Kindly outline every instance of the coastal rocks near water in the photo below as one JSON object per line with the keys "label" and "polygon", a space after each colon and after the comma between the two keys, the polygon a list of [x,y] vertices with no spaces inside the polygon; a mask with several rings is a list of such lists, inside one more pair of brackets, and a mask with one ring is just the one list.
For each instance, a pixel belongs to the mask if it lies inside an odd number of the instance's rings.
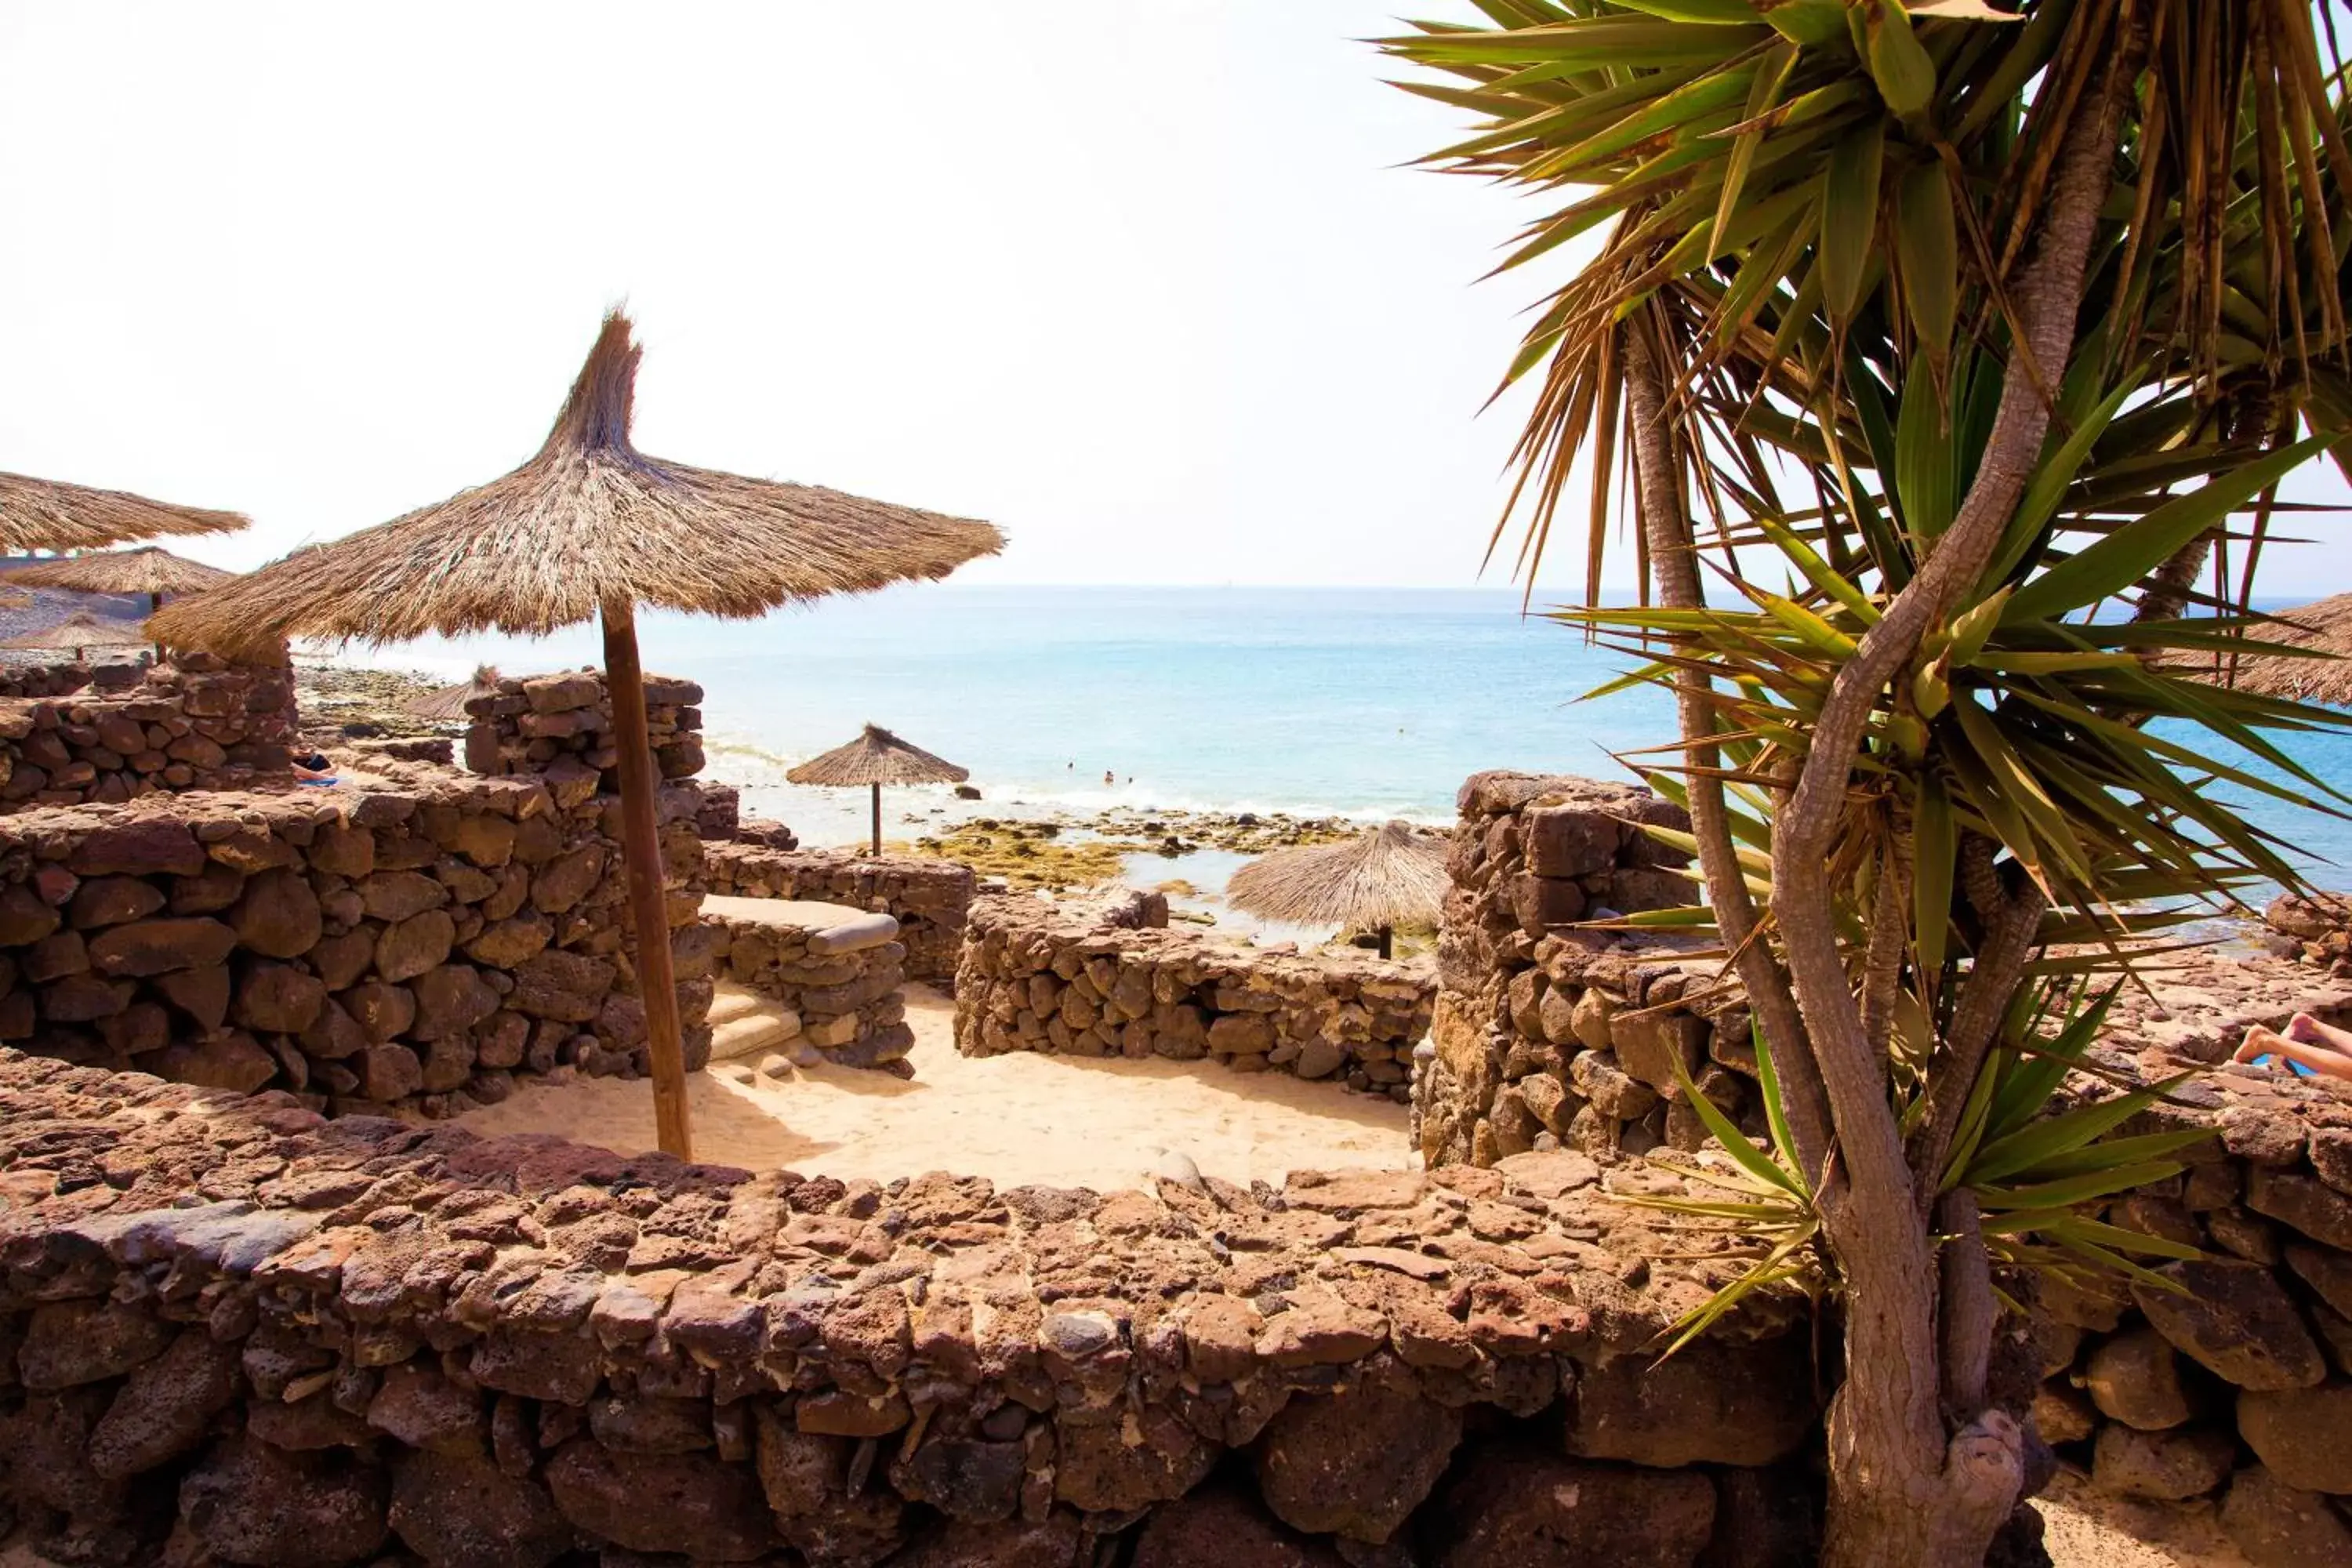
{"label": "coastal rocks near water", "polygon": [[[465,764],[470,771],[489,775],[542,773],[560,763],[598,770],[604,793],[618,792],[618,752],[609,696],[601,670],[583,669],[500,680],[495,693],[468,699],[465,709],[473,721],[466,738]],[[706,761],[700,731],[703,689],[690,681],[649,675],[643,679],[648,733],[657,773],[665,781],[688,778],[699,773]]]}
{"label": "coastal rocks near water", "polygon": [[1030,1049],[1081,1056],[1213,1059],[1236,1072],[1280,1071],[1407,1101],[1414,1046],[1428,1030],[1436,976],[1426,961],[1391,963],[1334,952],[1308,955],[1267,952],[1197,933],[1167,930],[1165,900],[1134,894],[1117,910],[1053,903],[1034,895],[1012,894],[976,901],[956,981],[955,1039],[959,1051],[972,1057]]}
{"label": "coastal rocks near water", "polygon": [[2266,907],[2263,917],[2276,947],[2285,956],[2297,958],[2343,978],[2352,978],[2352,899],[2338,893],[2282,893]]}
{"label": "coastal rocks near water", "polygon": [[[2199,1248],[2199,1260],[2148,1263],[2169,1285],[2094,1273],[2037,1276],[2033,1316],[1995,1347],[2004,1395],[2098,1490],[2143,1500],[2218,1500],[2221,1526],[2256,1563],[2333,1562],[2352,1545],[2352,1469],[2338,1458],[2352,1442],[2352,1085],[2221,1064],[2116,1130],[2116,1137],[2208,1126],[2213,1137],[2179,1153],[2185,1172],[2106,1202],[2105,1223]],[[1612,1155],[1704,1147],[1709,1134],[1686,1100],[1685,1080],[1753,1138],[1766,1133],[1745,1001],[1719,978],[1720,962],[1650,933],[1578,929],[1602,906],[1622,912],[1689,900],[1689,886],[1634,824],[1679,825],[1675,808],[1641,791],[1575,779],[1486,773],[1464,786],[1440,946],[1441,991],[1414,1099],[1423,1159],[1440,1168],[1503,1166],[1558,1150]],[[2078,1104],[2226,1058],[2252,1023],[2280,1025],[2297,1009],[2336,1021],[2352,1016],[2352,979],[2304,961],[2197,952],[2154,958],[2116,1001],[2092,1057],[2103,1076],[2076,1075],[2064,1095]],[[2341,928],[2337,904],[2274,904],[2272,924],[2323,945]]]}
{"label": "coastal rocks near water", "polygon": [[1125,874],[1129,858],[1141,853],[1177,858],[1207,849],[1254,855],[1280,847],[1337,841],[1361,831],[1362,824],[1338,817],[1301,819],[1280,814],[1156,811],[1122,807],[1084,816],[1062,812],[1020,816],[977,816],[944,825],[914,839],[912,848],[919,854],[956,859],[1016,890],[1062,891],[1117,881]]}
{"label": "coastal rocks near water", "polygon": [[[402,1109],[441,1117],[507,1097],[520,1076],[642,1071],[646,1022],[635,992],[613,801],[593,794],[596,777],[483,779],[389,763],[382,787],[152,796],[125,806],[36,810],[0,818],[0,1038],[47,1058],[147,1070],[165,1079],[243,1090],[284,1089],[305,1106],[341,1112]],[[674,923],[691,928],[700,894],[691,791],[665,792],[664,854],[675,879]],[[709,1042],[700,1024],[711,983],[685,943],[679,990],[691,1053]]]}
{"label": "coastal rocks near water", "polygon": [[906,856],[872,857],[846,851],[780,848],[749,838],[704,845],[704,870],[709,893],[750,898],[812,900],[889,915],[898,922],[898,942],[905,947],[906,977],[945,985],[953,982],[976,882],[972,868],[951,862]]}
{"label": "coastal rocks near water", "polygon": [[274,1094],[255,1099],[0,1052],[0,1489],[29,1546],[62,1563],[551,1564],[561,1561],[1007,1565],[1439,1563],[1489,1568],[1604,1554],[1643,1563],[1779,1563],[1772,1542],[1818,1521],[1821,1488],[1798,1456],[1819,1438],[1803,1300],[1769,1291],[1751,1298],[1688,1357],[1655,1363],[1657,1337],[1734,1269],[1609,1195],[1623,1171],[1570,1153],[1524,1158],[1496,1171],[1296,1173],[1285,1185],[1244,1189],[1214,1178],[1101,1194],[936,1174],[883,1183],[741,1171],[362,1117],[324,1123]]}
{"label": "coastal rocks near water", "polygon": [[0,812],[92,803],[116,804],[159,792],[236,788],[260,773],[284,770],[295,728],[291,676],[285,666],[235,665],[192,650],[162,666],[110,668],[136,671],[138,683],[113,689],[95,688],[60,698],[0,700]]}

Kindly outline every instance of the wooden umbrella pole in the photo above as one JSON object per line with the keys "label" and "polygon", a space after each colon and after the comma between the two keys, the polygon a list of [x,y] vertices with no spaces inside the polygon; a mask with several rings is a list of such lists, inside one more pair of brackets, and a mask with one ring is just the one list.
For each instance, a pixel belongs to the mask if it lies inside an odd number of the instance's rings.
{"label": "wooden umbrella pole", "polygon": [[680,1021],[677,1004],[656,807],[656,786],[633,605],[608,601],[602,606],[606,669],[619,759],[624,845],[633,921],[637,937],[636,972],[646,1021],[660,1149],[682,1159],[692,1159]]}
{"label": "wooden umbrella pole", "polygon": [[1392,955],[1392,926],[1386,924],[1378,927],[1378,956],[1384,960],[1391,959]]}
{"label": "wooden umbrella pole", "polygon": [[[161,610],[163,596],[161,592],[151,592],[151,616]],[[159,640],[153,645],[157,663],[162,663],[165,658],[164,645]]]}
{"label": "wooden umbrella pole", "polygon": [[879,782],[871,784],[871,833],[870,854],[876,858],[879,857],[881,846],[881,797]]}

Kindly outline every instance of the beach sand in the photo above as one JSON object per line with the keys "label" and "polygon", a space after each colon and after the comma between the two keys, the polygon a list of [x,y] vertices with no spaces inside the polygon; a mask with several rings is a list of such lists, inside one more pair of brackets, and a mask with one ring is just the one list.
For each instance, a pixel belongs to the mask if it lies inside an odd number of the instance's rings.
{"label": "beach sand", "polygon": [[[886,1180],[936,1170],[986,1176],[1003,1187],[1034,1184],[1107,1189],[1139,1185],[1164,1149],[1189,1154],[1202,1173],[1242,1184],[1280,1181],[1290,1169],[1412,1166],[1404,1106],[1278,1073],[1239,1075],[1212,1062],[1081,1058],[1025,1053],[967,1059],[951,1044],[952,1003],[929,986],[906,987],[915,1079],[831,1067],[790,1070],[779,1080],[752,1072],[760,1056],[715,1064],[688,1081],[696,1158],[752,1169]],[[643,1080],[580,1079],[566,1085],[532,1085],[503,1102],[466,1115],[461,1124],[483,1134],[547,1132],[627,1152],[656,1146],[650,1085]]]}

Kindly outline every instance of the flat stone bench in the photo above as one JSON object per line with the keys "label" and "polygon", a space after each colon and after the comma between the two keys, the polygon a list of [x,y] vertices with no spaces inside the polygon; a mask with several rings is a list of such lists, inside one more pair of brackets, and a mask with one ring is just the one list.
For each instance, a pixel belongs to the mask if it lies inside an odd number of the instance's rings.
{"label": "flat stone bench", "polygon": [[[713,948],[714,975],[723,984],[745,988],[769,1002],[769,1023],[784,1014],[797,1020],[798,1027],[782,1033],[761,1026],[751,1049],[792,1039],[815,1050],[833,1065],[866,1068],[890,1067],[902,1061],[912,1043],[900,989],[905,982],[907,952],[895,917],[818,900],[709,896],[702,903],[703,927]],[[747,1016],[741,1037],[752,1041],[755,1028]]]}

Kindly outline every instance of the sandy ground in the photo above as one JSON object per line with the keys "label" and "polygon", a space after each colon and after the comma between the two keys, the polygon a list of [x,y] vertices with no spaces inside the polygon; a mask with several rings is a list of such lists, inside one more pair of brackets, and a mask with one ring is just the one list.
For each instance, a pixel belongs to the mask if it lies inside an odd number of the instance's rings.
{"label": "sandy ground", "polygon": [[[908,1017],[916,1036],[911,1082],[877,1072],[819,1067],[773,1080],[748,1071],[760,1058],[718,1063],[688,1083],[696,1158],[749,1168],[887,1179],[937,1170],[987,1176],[1003,1186],[1034,1184],[1113,1188],[1138,1184],[1164,1149],[1181,1150],[1205,1173],[1234,1181],[1279,1181],[1290,1170],[1347,1166],[1403,1169],[1411,1163],[1405,1107],[1277,1073],[1239,1075],[1208,1062],[1076,1058],[1027,1053],[967,1059],[951,1044],[951,1002],[926,985],[908,986]],[[462,1120],[481,1133],[546,1132],[629,1152],[656,1146],[650,1088],[644,1080],[583,1079],[562,1086],[534,1086]]]}
{"label": "sandy ground", "polygon": [[2165,1504],[2113,1497],[2093,1490],[2081,1475],[2063,1470],[2034,1502],[2045,1518],[2045,1545],[2056,1568],[2252,1568],[2248,1562],[2221,1533],[2212,1501]]}

